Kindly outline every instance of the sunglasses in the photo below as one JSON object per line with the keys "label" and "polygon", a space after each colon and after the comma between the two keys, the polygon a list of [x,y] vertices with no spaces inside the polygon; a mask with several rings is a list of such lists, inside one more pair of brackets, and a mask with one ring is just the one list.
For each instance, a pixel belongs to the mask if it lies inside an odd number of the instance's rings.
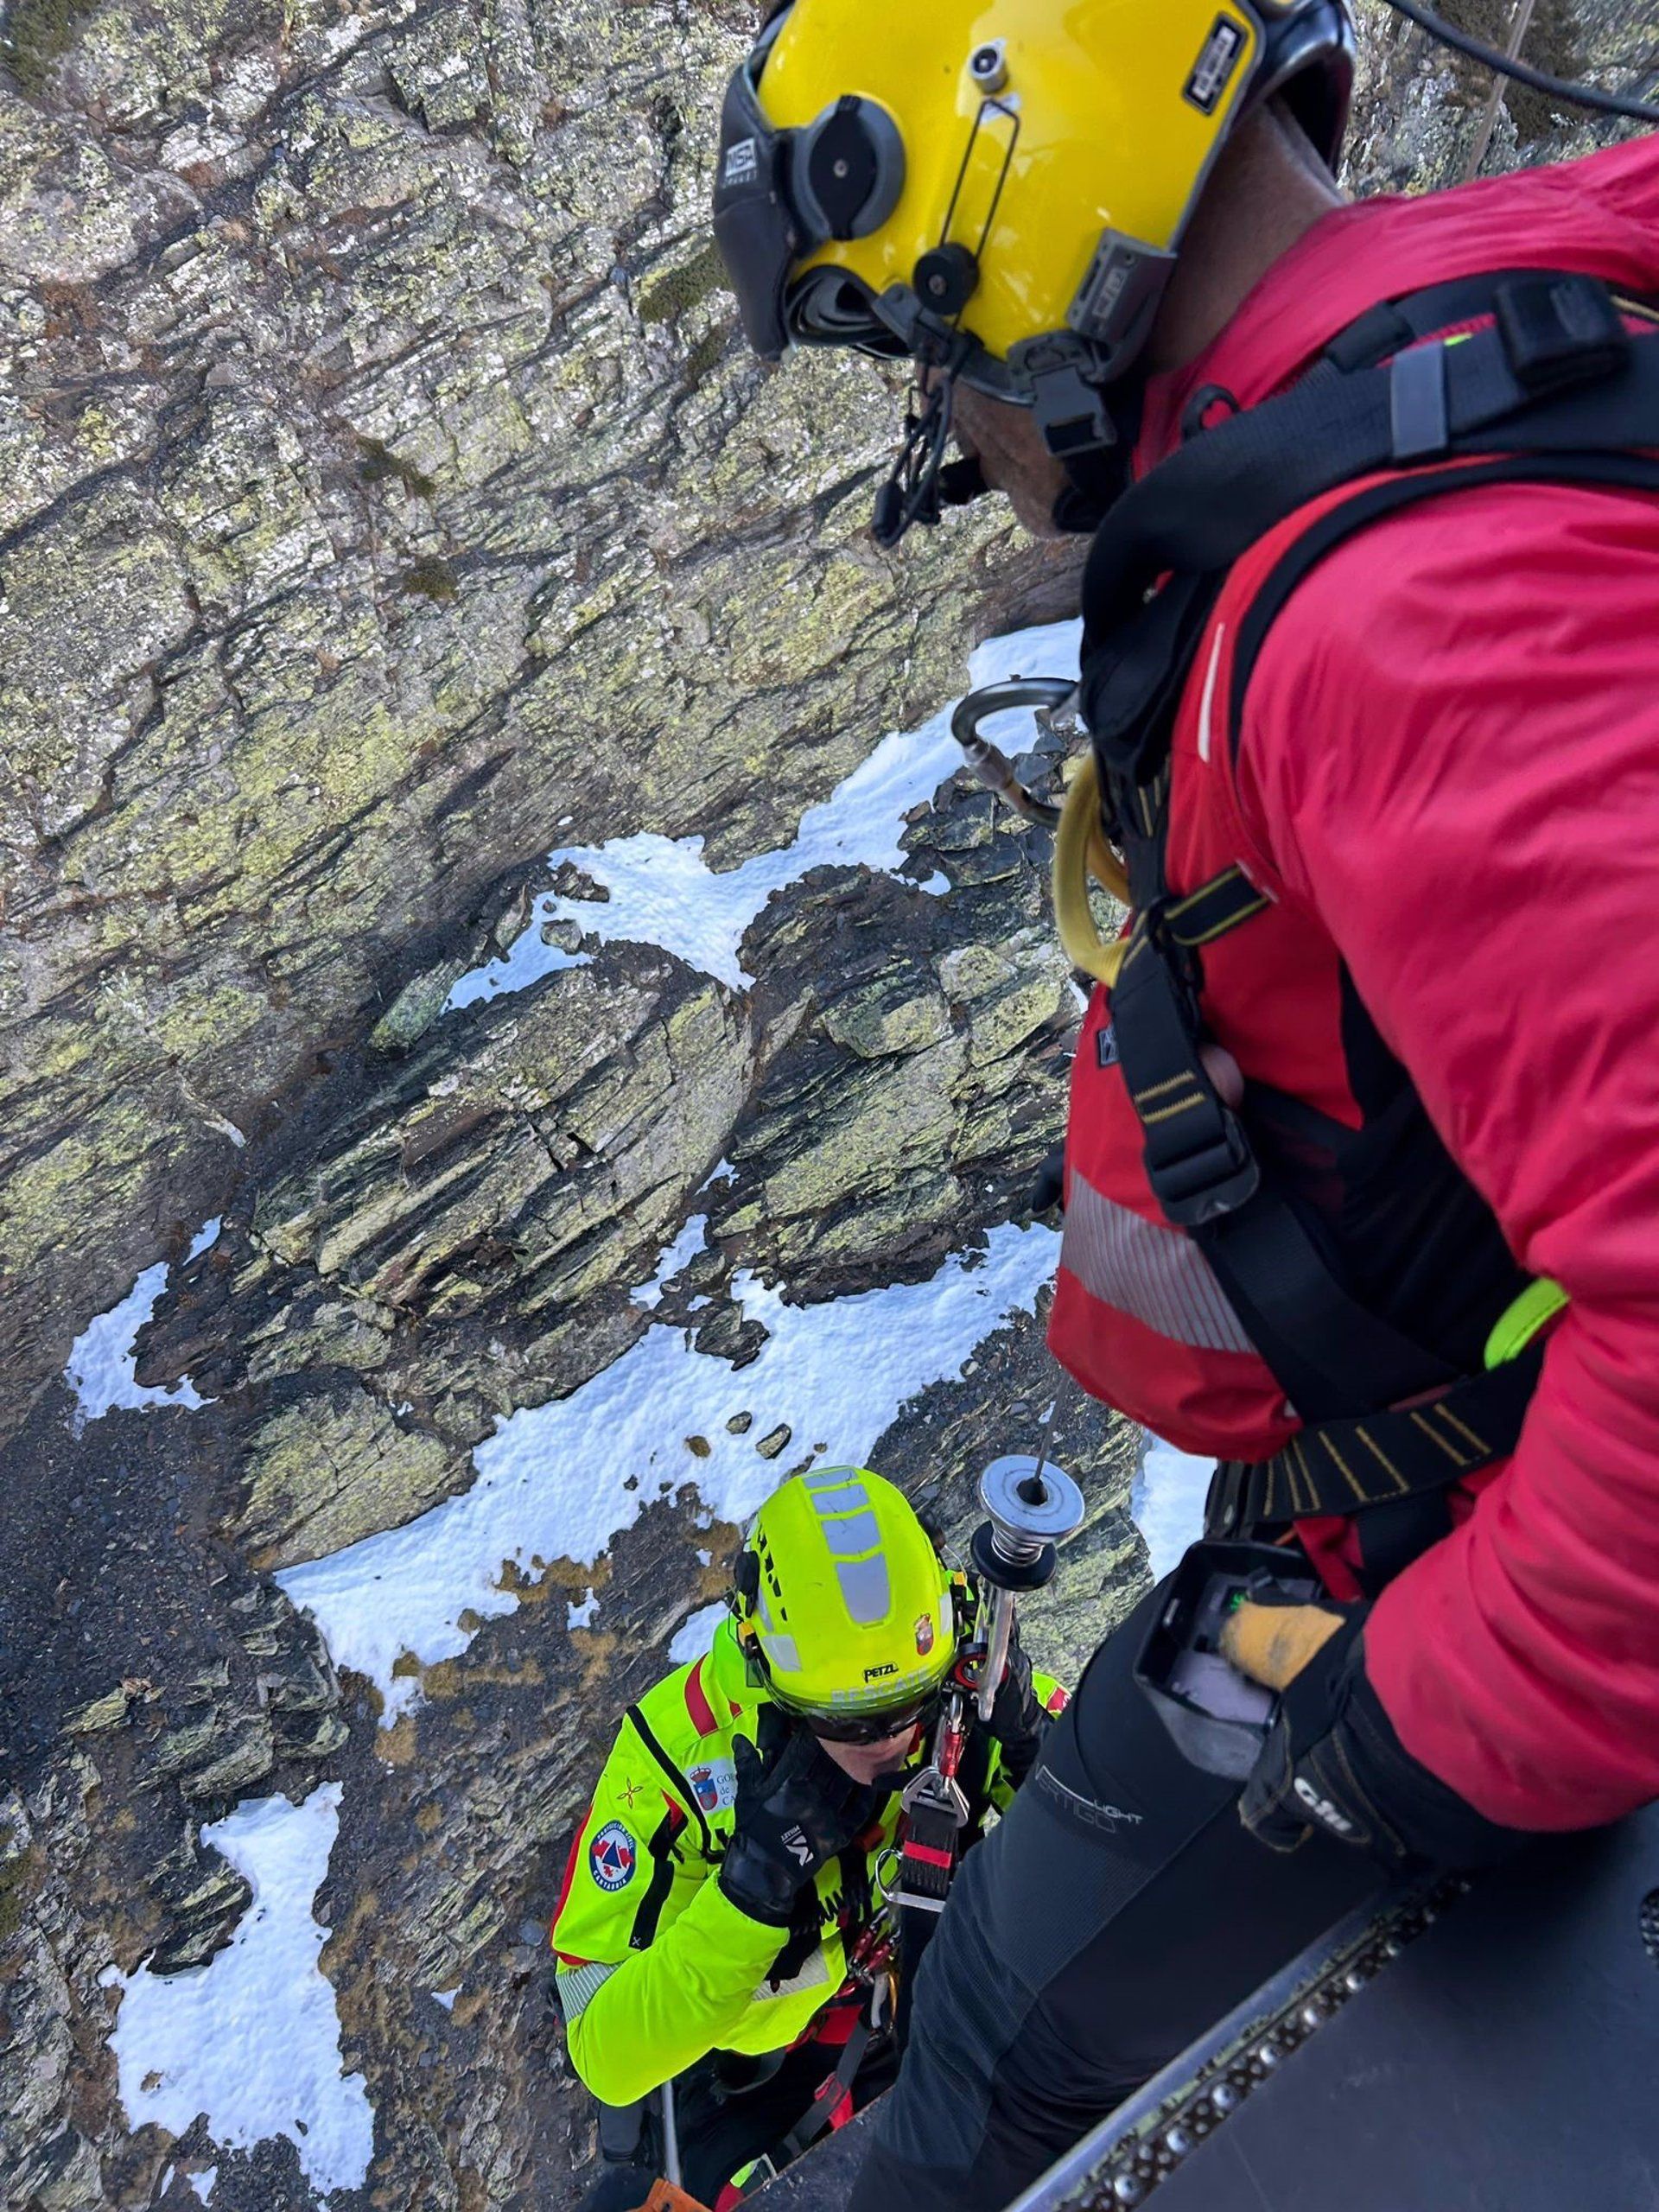
{"label": "sunglasses", "polygon": [[920,1701],[897,1710],[852,1715],[798,1713],[794,1713],[819,1740],[851,1745],[871,1745],[910,1733],[932,1718],[939,1709],[940,1695],[937,1691]]}

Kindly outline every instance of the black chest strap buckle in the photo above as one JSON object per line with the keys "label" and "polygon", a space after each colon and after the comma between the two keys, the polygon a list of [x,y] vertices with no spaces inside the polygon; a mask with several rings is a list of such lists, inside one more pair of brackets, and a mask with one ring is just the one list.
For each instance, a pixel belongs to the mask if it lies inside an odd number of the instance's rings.
{"label": "black chest strap buckle", "polygon": [[1134,1109],[1141,1126],[1147,1179],[1167,1220],[1187,1228],[1213,1220],[1244,1204],[1260,1187],[1261,1169],[1241,1121],[1220,1096],[1202,1065],[1191,992],[1182,986],[1179,946],[1169,941],[1161,902],[1139,918],[1112,994],[1112,1012]]}
{"label": "black chest strap buckle", "polygon": [[1543,275],[1512,279],[1497,286],[1494,297],[1494,318],[1511,372],[1524,391],[1535,397],[1611,376],[1629,357],[1632,341],[1607,287],[1598,280],[1583,275]]}

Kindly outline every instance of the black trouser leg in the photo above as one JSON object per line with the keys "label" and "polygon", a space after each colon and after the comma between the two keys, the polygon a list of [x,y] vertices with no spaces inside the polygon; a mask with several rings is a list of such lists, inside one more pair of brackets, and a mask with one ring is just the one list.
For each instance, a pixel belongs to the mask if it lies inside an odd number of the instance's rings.
{"label": "black trouser leg", "polygon": [[[776,2153],[784,2139],[808,2115],[818,2088],[834,2070],[840,2051],[834,2046],[810,2044],[788,2053],[775,2073],[754,2088],[715,2101],[700,2092],[687,2099],[679,2116],[683,2186],[689,2195],[712,2208],[721,2188],[745,2166],[764,2154]],[[854,2103],[860,2107],[887,2087],[893,2075],[894,2056],[891,2044],[884,2040],[868,2049],[853,2087]]]}
{"label": "black trouser leg", "polygon": [[[689,2195],[712,2208],[721,2189],[737,2172],[764,2154],[775,2154],[785,2139],[808,2115],[820,2086],[834,2070],[840,2053],[836,2046],[814,2044],[787,2052],[772,2071],[758,2070],[747,2087],[741,2086],[747,2069],[743,2061],[702,2061],[676,2082],[676,2113],[683,2188]],[[653,2093],[632,2163],[605,2167],[582,2202],[581,2212],[625,2212],[642,2202],[662,2163],[660,2093]],[[858,2109],[890,2086],[897,2055],[891,2039],[883,2037],[868,2047],[853,2084],[853,2101]]]}
{"label": "black trouser leg", "polygon": [[966,1859],[918,1980],[911,2033],[898,2086],[880,2109],[849,2212],[997,2212],[1112,2107],[1384,1878],[1367,1860],[1321,1836],[1283,1857],[1254,1841],[1236,1818],[1236,1786],[1187,1765],[1133,1681],[1131,1669],[1161,1585],[1098,1652],[1011,1812]]}

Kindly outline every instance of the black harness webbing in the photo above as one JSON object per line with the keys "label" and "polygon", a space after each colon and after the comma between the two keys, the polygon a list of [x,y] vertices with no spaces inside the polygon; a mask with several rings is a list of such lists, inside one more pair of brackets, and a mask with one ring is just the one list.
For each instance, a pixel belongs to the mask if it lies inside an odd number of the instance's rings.
{"label": "black harness webbing", "polygon": [[[1659,352],[1628,336],[1608,289],[1591,277],[1537,276],[1492,280],[1484,308],[1497,318],[1493,328],[1429,344],[1414,342],[1384,364],[1341,370],[1332,354],[1286,394],[1236,414],[1192,439],[1127,492],[1096,537],[1085,570],[1086,656],[1098,655],[1103,628],[1116,630],[1164,575],[1220,576],[1271,527],[1321,495],[1379,471],[1495,453],[1626,452],[1659,442]],[[1094,712],[1090,725],[1097,740],[1123,736]],[[1100,686],[1098,670],[1084,669],[1084,699],[1092,705]]]}
{"label": "black harness webbing", "polygon": [[1450,1390],[1418,1406],[1306,1427],[1274,1457],[1261,1463],[1222,1462],[1212,1481],[1205,1512],[1208,1533],[1223,1537],[1306,1517],[1349,1515],[1440,1490],[1499,1454],[1516,1433],[1541,1366],[1541,1349],[1534,1349],[1492,1370],[1460,1379]]}
{"label": "black harness webbing", "polygon": [[[1490,1375],[1467,1376],[1356,1297],[1321,1223],[1265,1175],[1241,1112],[1226,1103],[1202,1062],[1202,949],[1268,904],[1236,867],[1174,899],[1166,877],[1171,734],[1195,654],[1229,569],[1252,544],[1313,500],[1357,486],[1299,536],[1253,601],[1236,645],[1227,723],[1235,749],[1246,685],[1272,622],[1308,569],[1355,531],[1411,503],[1500,480],[1553,481],[1659,493],[1659,341],[1633,341],[1606,286],[1583,276],[1526,270],[1460,280],[1377,306],[1341,334],[1292,391],[1196,433],[1120,499],[1095,540],[1085,572],[1082,703],[1099,765],[1104,830],[1124,854],[1135,919],[1111,1001],[1116,1044],[1143,1135],[1146,1174],[1165,1215],[1198,1243],[1248,1334],[1306,1426],[1289,1450],[1258,1466],[1224,1466],[1212,1489],[1213,1534],[1330,1513],[1357,1516],[1368,1580],[1375,1587],[1448,1526],[1446,1486],[1514,1447],[1540,1363],[1535,1355]],[[1425,342],[1433,334],[1490,319],[1490,327]]]}
{"label": "black harness webbing", "polygon": [[819,2087],[805,2115],[783,2139],[773,2156],[779,2164],[792,2160],[829,2130],[843,2098],[849,2094],[874,2035],[870,2001],[868,1998],[845,2042],[836,2067]]}

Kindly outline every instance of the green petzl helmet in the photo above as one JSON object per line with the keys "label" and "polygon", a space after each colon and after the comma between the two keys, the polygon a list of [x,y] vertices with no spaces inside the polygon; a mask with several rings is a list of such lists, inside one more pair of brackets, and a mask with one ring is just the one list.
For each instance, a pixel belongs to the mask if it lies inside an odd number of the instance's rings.
{"label": "green petzl helmet", "polygon": [[867,1469],[838,1466],[791,1478],[760,1508],[740,1558],[734,1601],[741,1643],[778,1705],[804,1716],[853,1719],[913,1712],[936,1692],[955,1662],[957,1639],[950,1577],[910,1503],[893,1484]]}

